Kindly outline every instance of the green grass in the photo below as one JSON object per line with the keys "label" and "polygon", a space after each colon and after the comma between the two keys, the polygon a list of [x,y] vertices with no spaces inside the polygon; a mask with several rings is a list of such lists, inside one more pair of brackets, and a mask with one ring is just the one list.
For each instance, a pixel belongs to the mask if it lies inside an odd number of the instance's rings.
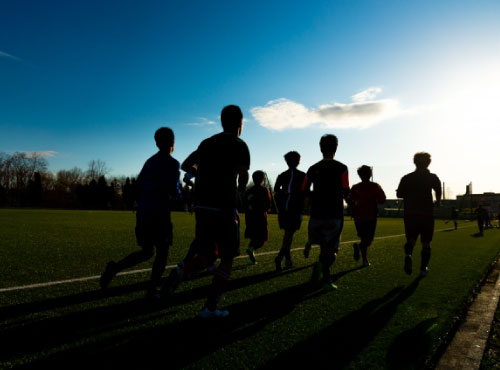
{"label": "green grass", "polygon": [[[159,363],[172,368],[274,368],[281,366],[316,368],[354,368],[387,369],[420,368],[439,343],[500,251],[500,230],[486,230],[483,238],[474,237],[476,224],[461,222],[459,231],[435,232],[429,276],[421,280],[405,275],[402,268],[404,236],[376,240],[369,250],[371,266],[362,270],[353,259],[351,243],[341,245],[339,257],[332,270],[339,289],[326,294],[308,284],[312,263],[317,260],[318,248],[314,248],[309,259],[304,259],[301,250],[293,252],[295,267],[280,274],[274,274],[274,253],[257,256],[258,265],[248,266],[246,258],[237,259],[231,281],[221,306],[231,311],[230,318],[221,322],[202,322],[197,317],[212,278],[205,275],[183,283],[170,305],[153,305],[144,300],[144,290],[149,276],[147,272],[116,277],[107,292],[99,291],[97,280],[56,285],[48,287],[0,292],[0,368],[28,365],[32,367],[52,366],[68,368],[111,364],[115,366],[145,368]],[[134,236],[135,216],[129,212],[105,212],[26,210],[0,210],[0,258],[2,262],[0,289],[37,283],[99,275],[108,260],[116,260],[137,249]],[[193,237],[194,216],[177,212],[173,215],[174,241],[168,264],[174,264],[184,255]],[[379,219],[377,238],[404,233],[401,219]],[[278,252],[282,235],[273,214],[270,219],[270,241],[260,252]],[[306,221],[294,238],[294,248],[302,247],[307,240]],[[342,241],[356,240],[353,221],[346,220]],[[415,248],[414,269],[418,270],[420,247]],[[139,265],[135,269],[151,268],[150,261]],[[437,220],[435,229],[444,229],[448,226]],[[246,241],[242,240],[242,251],[246,249]]]}

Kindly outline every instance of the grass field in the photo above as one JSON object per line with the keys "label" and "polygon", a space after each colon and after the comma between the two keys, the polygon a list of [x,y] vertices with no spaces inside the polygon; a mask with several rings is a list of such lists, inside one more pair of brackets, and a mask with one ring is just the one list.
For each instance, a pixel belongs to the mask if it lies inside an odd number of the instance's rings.
{"label": "grass field", "polygon": [[[107,261],[116,260],[136,249],[134,234],[135,215],[128,212],[103,212],[36,210],[0,210],[0,364],[0,368],[47,366],[65,368],[104,366],[146,368],[159,364],[169,368],[274,368],[281,367],[385,369],[420,368],[438,345],[470,298],[474,290],[500,251],[500,229],[485,230],[485,237],[476,237],[476,223],[461,222],[457,231],[446,230],[449,225],[437,221],[429,275],[421,280],[403,273],[403,225],[401,219],[379,219],[377,239],[369,250],[372,266],[363,269],[352,258],[352,241],[356,240],[353,222],[346,220],[339,257],[332,270],[339,289],[328,294],[308,284],[312,263],[317,260],[318,249],[313,249],[310,259],[304,259],[300,249],[293,252],[295,267],[280,274],[274,272],[273,253],[257,255],[258,265],[248,266],[246,258],[237,259],[229,288],[221,305],[230,311],[230,317],[222,321],[203,322],[197,316],[204,301],[206,287],[211,281],[210,276],[202,275],[181,285],[173,300],[167,305],[152,304],[144,299],[144,291],[149,275],[147,271],[118,276],[107,291],[100,291],[96,279],[25,289],[26,285],[97,276],[101,273]],[[193,236],[194,216],[177,212],[174,216],[174,242],[168,264],[175,264],[185,253]],[[271,241],[259,252],[278,252],[282,235],[278,228],[276,216],[269,217]],[[307,239],[305,222],[294,240],[294,248],[302,247]],[[414,268],[418,268],[420,249],[419,245],[415,251]],[[151,261],[138,266],[137,270],[151,268]],[[246,249],[246,241],[242,241],[242,250]]]}

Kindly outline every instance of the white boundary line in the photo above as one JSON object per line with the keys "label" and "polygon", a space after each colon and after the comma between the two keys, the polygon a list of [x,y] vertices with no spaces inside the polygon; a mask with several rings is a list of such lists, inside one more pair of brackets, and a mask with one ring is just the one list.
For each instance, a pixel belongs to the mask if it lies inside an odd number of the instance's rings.
{"label": "white boundary line", "polygon": [[[4,288],[0,288],[0,293],[5,292],[22,290],[26,289],[30,289],[53,286],[56,285],[73,283],[99,279],[100,275],[78,278],[33,284],[28,285]],[[140,270],[135,270],[118,273],[117,276],[128,275],[147,272],[151,271],[151,269],[138,269]],[[395,235],[392,235],[380,237],[375,237],[374,240],[380,240],[393,238],[397,238],[405,236],[405,234],[399,234]],[[256,254],[256,256],[261,256],[273,254],[277,254],[277,251],[270,251]],[[359,241],[359,240],[342,241],[340,244],[346,244],[353,243]],[[240,255],[235,259],[248,258],[248,256],[244,255]],[[165,269],[170,269],[175,267],[178,265],[168,265]],[[451,228],[446,228],[444,229],[434,230],[437,232],[448,230]],[[296,248],[290,250],[295,251],[302,250],[304,247]],[[461,228],[472,227],[473,225],[469,226],[458,227]],[[313,246],[313,248],[318,248],[318,246]]]}

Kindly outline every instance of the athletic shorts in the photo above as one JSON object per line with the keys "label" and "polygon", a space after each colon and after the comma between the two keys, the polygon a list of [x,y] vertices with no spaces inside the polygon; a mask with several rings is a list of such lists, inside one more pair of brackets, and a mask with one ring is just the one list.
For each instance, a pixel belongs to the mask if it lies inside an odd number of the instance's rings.
{"label": "athletic shorts", "polygon": [[286,231],[289,231],[294,232],[300,229],[301,224],[302,220],[302,214],[299,212],[295,212],[285,211],[278,214],[278,220],[280,229],[282,229]]}
{"label": "athletic shorts", "polygon": [[246,214],[245,219],[246,221],[245,238],[254,240],[258,240],[267,241],[268,239],[268,229],[267,216],[261,215],[257,216],[257,217]]}
{"label": "athletic shorts", "polygon": [[310,218],[308,228],[308,240],[310,244],[318,244],[321,246],[333,247],[336,253],[339,249],[339,245],[343,224],[343,219],[322,219]]}
{"label": "athletic shorts", "polygon": [[136,223],[135,232],[137,244],[143,248],[149,248],[153,246],[161,246],[165,245],[170,246],[172,245],[173,231],[173,227],[171,221],[170,213],[167,215],[162,215],[161,217],[143,216],[136,216]]}
{"label": "athletic shorts", "polygon": [[427,215],[417,215],[411,214],[409,215],[405,215],[404,218],[405,232],[407,240],[417,240],[418,236],[420,235],[421,242],[428,243],[432,241],[434,229],[434,217]]}
{"label": "athletic shorts", "polygon": [[196,237],[198,245],[198,253],[202,255],[207,255],[212,256],[215,252],[222,258],[234,258],[240,254],[240,244],[239,217],[236,210],[228,211],[222,211],[202,209],[195,209],[196,223]]}
{"label": "athletic shorts", "polygon": [[373,240],[375,233],[377,221],[378,220],[375,219],[371,220],[355,221],[355,226],[357,231],[357,235],[361,238],[365,238],[368,239]]}

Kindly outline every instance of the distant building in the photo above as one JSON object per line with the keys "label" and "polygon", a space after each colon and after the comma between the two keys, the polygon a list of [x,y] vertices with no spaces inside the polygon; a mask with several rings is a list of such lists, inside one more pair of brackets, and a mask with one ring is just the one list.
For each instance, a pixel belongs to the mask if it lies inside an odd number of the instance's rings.
{"label": "distant building", "polygon": [[457,206],[460,208],[470,208],[474,209],[481,205],[485,208],[490,212],[497,212],[499,208],[500,204],[500,193],[487,192],[482,194],[469,194],[461,195],[457,196]]}

